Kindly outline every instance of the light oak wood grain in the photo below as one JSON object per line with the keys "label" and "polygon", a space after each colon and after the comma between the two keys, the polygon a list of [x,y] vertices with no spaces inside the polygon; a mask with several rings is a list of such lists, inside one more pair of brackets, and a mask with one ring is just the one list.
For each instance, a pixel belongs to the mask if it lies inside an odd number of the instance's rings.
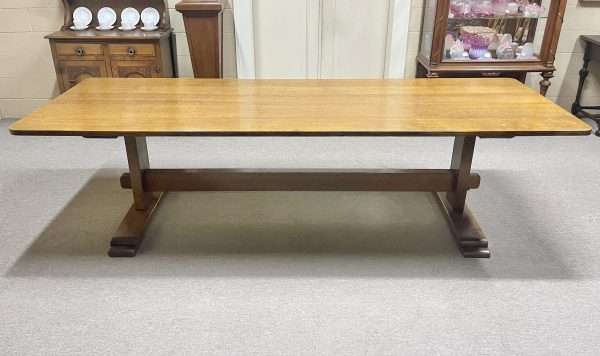
{"label": "light oak wood grain", "polygon": [[169,136],[185,135],[194,136],[260,135],[305,136],[335,135],[378,136],[459,136],[588,135],[592,128],[536,92],[515,80],[502,78],[371,80],[246,80],[200,79],[138,79],[92,78],[84,81],[71,90],[11,126],[11,133],[25,135],[150,136],[154,135]]}

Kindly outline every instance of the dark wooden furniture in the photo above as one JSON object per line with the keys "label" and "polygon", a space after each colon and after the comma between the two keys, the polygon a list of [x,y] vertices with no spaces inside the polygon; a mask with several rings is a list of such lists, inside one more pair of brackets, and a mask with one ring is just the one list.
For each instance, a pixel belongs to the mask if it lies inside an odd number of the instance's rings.
{"label": "dark wooden furniture", "polygon": [[[555,56],[566,7],[568,0],[529,0],[530,3],[543,4],[546,8],[544,15],[539,18],[526,18],[521,11],[518,16],[499,16],[480,18],[470,18],[450,17],[452,0],[426,0],[422,24],[421,41],[419,53],[417,57],[417,77],[509,77],[524,82],[528,72],[540,72],[542,79],[540,83],[540,93],[545,96],[550,85],[550,80],[554,75],[556,69],[554,65]],[[500,59],[452,60],[448,55],[445,44],[447,34],[452,34],[457,38],[462,26],[476,26],[500,29],[499,34],[510,33],[519,45],[529,42],[534,43],[536,58],[528,59]],[[542,41],[537,37],[543,35]],[[543,29],[543,33],[535,33]],[[493,4],[499,0],[492,0]]]}
{"label": "dark wooden furniture", "polygon": [[[146,78],[173,77],[174,71],[171,43],[171,27],[166,0],[133,0],[126,2],[114,0],[99,1],[79,0],[63,0],[64,8],[64,24],[60,30],[45,37],[49,39],[57,75],[59,87],[61,94],[73,87],[84,79],[92,77],[119,77],[124,78],[141,77]],[[124,32],[117,29],[120,24],[120,13],[126,7],[134,7],[140,12],[147,7],[154,7],[160,12],[161,16],[158,30],[151,32],[142,31],[140,23],[137,30],[129,32]],[[74,31],[69,28],[73,25],[72,15],[75,8],[84,6],[90,9],[93,15],[93,20],[89,28],[84,31]],[[99,31],[95,29],[98,24],[97,14],[99,9],[107,5],[117,12],[117,22],[114,29],[110,31]]]}
{"label": "dark wooden furniture", "polygon": [[[579,73],[580,78],[576,96],[574,103],[572,105],[571,112],[575,115],[592,119],[598,124],[600,124],[600,114],[594,114],[588,111],[591,110],[600,110],[600,106],[582,106],[580,103],[582,93],[585,80],[589,73],[588,66],[590,61],[600,61],[600,35],[583,35],[579,37],[585,42],[585,49],[583,61],[583,66]],[[600,136],[600,129],[595,132],[596,136]]]}
{"label": "dark wooden furniture", "polygon": [[[132,190],[134,203],[112,239],[109,255],[115,257],[134,256],[142,242],[147,224],[165,192],[176,191],[416,191],[433,192],[440,202],[460,250],[465,257],[489,257],[488,241],[465,203],[467,191],[479,187],[480,177],[470,171],[476,137],[510,138],[516,136],[547,135],[589,135],[591,127],[515,80],[497,78],[490,79],[324,80],[265,80],[245,81],[217,79],[90,79],[12,125],[9,130],[16,135],[56,135],[98,137],[124,136],[130,172],[121,177],[121,186]],[[148,136],[455,136],[454,149],[449,169],[385,170],[324,170],[302,171],[154,169],[150,168],[146,142]],[[470,99],[460,108],[451,107],[442,117],[438,109],[445,104],[466,98]],[[510,94],[513,105],[506,107],[505,102],[492,99]],[[106,112],[111,112],[111,120],[106,120]]]}
{"label": "dark wooden furniture", "polygon": [[222,37],[223,29],[222,13],[225,6],[225,0],[184,0],[176,5],[176,10],[182,13],[188,42],[194,75],[195,78],[223,78],[223,63],[222,59],[223,45]]}

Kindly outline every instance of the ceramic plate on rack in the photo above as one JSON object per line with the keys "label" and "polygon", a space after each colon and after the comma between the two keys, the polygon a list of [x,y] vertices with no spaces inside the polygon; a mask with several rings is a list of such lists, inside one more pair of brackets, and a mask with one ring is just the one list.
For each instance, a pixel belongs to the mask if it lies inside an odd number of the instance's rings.
{"label": "ceramic plate on rack", "polygon": [[73,21],[81,24],[81,27],[84,27],[89,26],[92,20],[92,13],[88,8],[84,7],[79,7],[74,10],[73,17]]}
{"label": "ceramic plate on rack", "polygon": [[[148,7],[143,10],[141,14],[141,19],[145,26],[150,28],[154,28],[159,23],[160,19],[160,15],[157,9],[150,7]],[[151,27],[149,26],[152,25]]]}
{"label": "ceramic plate on rack", "polygon": [[86,26],[82,28],[77,28],[74,26],[70,26],[70,29],[76,31],[82,31],[88,29],[89,26]]}
{"label": "ceramic plate on rack", "polygon": [[136,27],[130,28],[125,28],[121,26],[118,27],[119,30],[127,32],[128,31],[132,31],[136,29]]}
{"label": "ceramic plate on rack", "polygon": [[138,24],[140,20],[140,15],[139,13],[136,9],[129,7],[123,10],[121,14],[121,20],[122,24],[125,23],[129,23],[133,25],[134,26]]}
{"label": "ceramic plate on rack", "polygon": [[148,32],[154,31],[158,29],[158,28],[159,27],[155,26],[151,28],[141,27],[142,30]]}
{"label": "ceramic plate on rack", "polygon": [[117,19],[117,15],[115,11],[111,8],[109,7],[104,7],[99,10],[97,15],[99,24],[100,25],[104,24],[108,26],[106,27],[111,27],[116,23]]}
{"label": "ceramic plate on rack", "polygon": [[105,28],[98,26],[95,28],[99,31],[108,31],[113,29],[115,27],[113,26],[112,26]]}

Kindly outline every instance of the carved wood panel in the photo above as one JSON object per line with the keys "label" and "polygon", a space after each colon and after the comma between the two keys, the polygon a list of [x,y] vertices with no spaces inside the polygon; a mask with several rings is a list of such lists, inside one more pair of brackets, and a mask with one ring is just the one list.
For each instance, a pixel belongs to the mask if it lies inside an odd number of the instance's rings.
{"label": "carved wood panel", "polygon": [[113,77],[128,78],[154,78],[158,77],[159,67],[157,67],[155,62],[145,61],[112,61],[112,71]]}
{"label": "carved wood panel", "polygon": [[85,79],[93,77],[106,77],[107,75],[106,65],[104,61],[62,61],[60,65],[60,70],[62,73],[62,79],[64,88],[69,89],[71,88]]}

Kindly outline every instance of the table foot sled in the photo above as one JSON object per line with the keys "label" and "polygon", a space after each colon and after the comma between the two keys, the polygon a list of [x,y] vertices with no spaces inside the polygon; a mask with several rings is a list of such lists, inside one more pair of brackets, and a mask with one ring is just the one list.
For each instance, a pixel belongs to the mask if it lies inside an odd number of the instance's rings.
{"label": "table foot sled", "polygon": [[480,176],[470,172],[475,142],[475,136],[456,136],[450,169],[390,170],[254,170],[231,169],[227,170],[157,169],[150,169],[146,138],[137,136],[125,136],[125,143],[130,171],[121,176],[121,187],[132,190],[134,202],[112,238],[108,255],[114,257],[131,257],[135,256],[144,238],[145,231],[165,192],[200,191],[383,191],[406,192],[432,192],[439,202],[449,224],[459,250],[465,258],[489,258],[490,254],[486,238],[465,202],[468,189],[479,188]]}

